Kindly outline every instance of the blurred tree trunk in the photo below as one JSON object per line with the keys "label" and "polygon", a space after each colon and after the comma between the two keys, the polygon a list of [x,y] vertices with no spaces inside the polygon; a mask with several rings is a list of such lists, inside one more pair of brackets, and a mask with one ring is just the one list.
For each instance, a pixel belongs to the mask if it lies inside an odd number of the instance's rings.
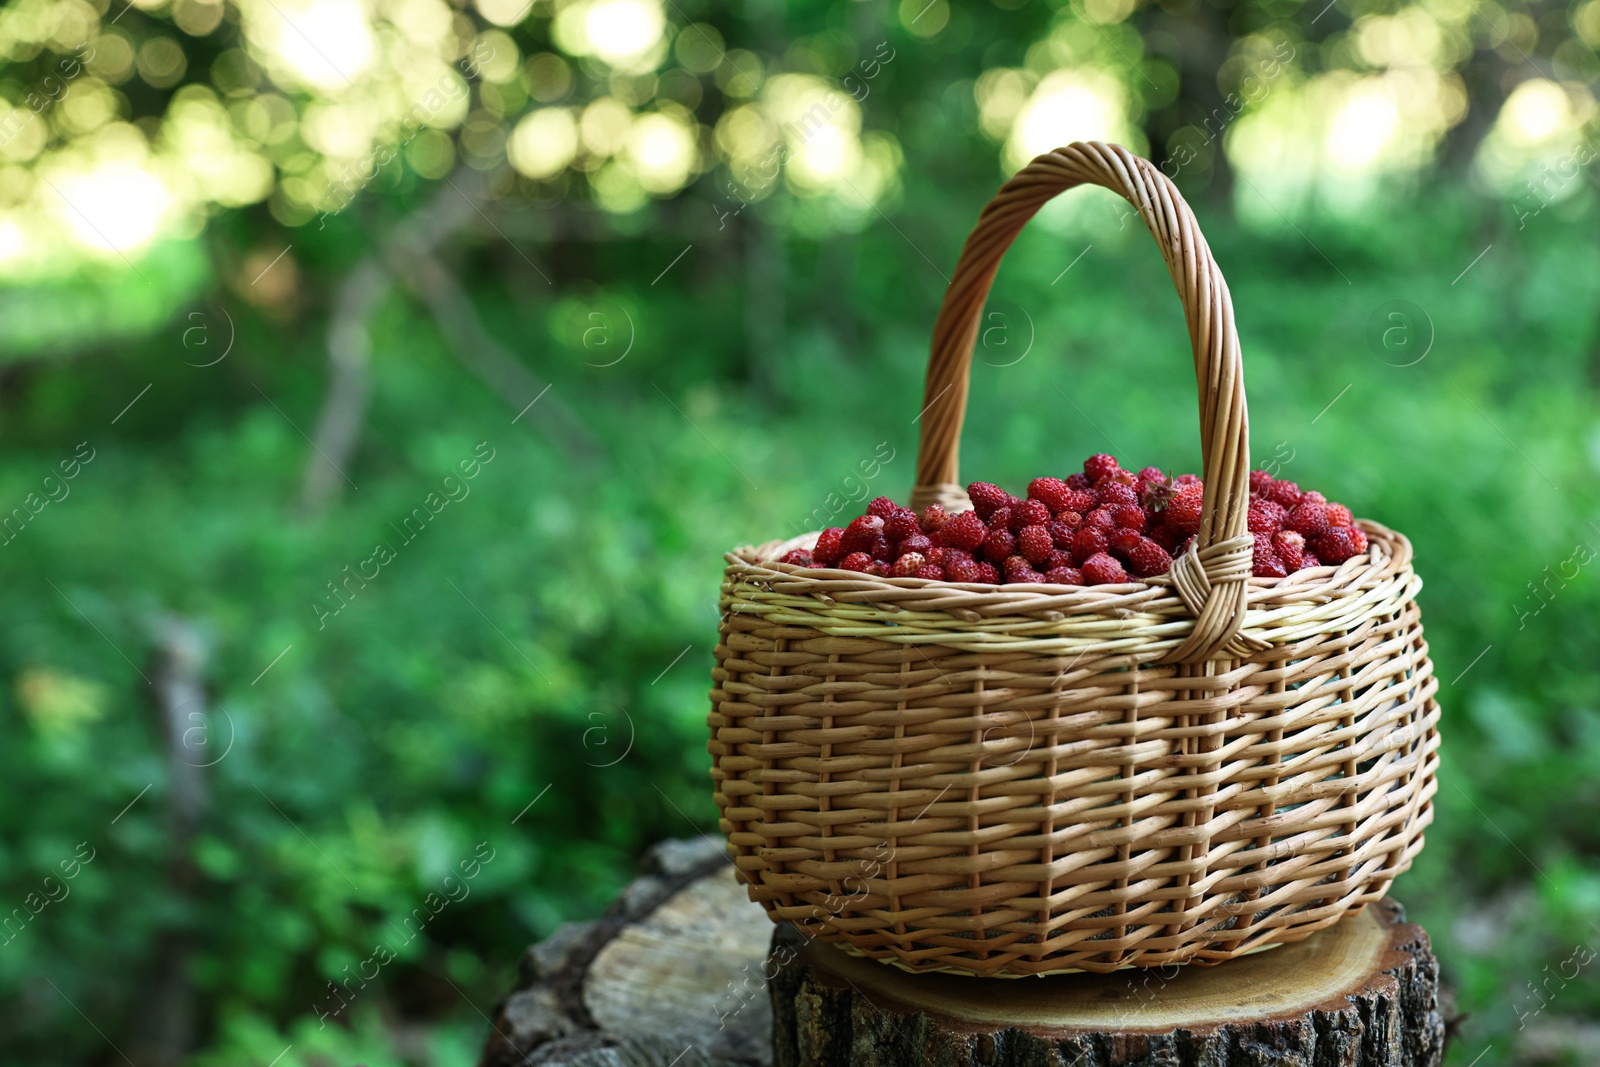
{"label": "blurred tree trunk", "polygon": [[785,358],[786,291],[788,276],[786,240],[781,226],[756,218],[744,227],[742,246],[745,282],[742,317],[747,369],[750,380],[758,391],[770,397],[775,391],[775,364]]}
{"label": "blurred tree trunk", "polygon": [[[1144,127],[1153,162],[1192,193],[1203,189],[1206,197],[1224,210],[1232,205],[1234,174],[1223,147],[1223,135],[1235,117],[1217,80],[1232,44],[1229,22],[1233,7],[1214,0],[1163,0],[1136,15],[1136,25],[1152,53],[1167,61],[1178,73],[1177,98],[1168,106],[1149,110]],[[1209,164],[1203,169],[1196,162],[1180,168],[1169,164],[1169,152],[1181,134],[1194,149],[1209,155]]]}
{"label": "blurred tree trunk", "polygon": [[[745,289],[742,320],[749,379],[759,393],[771,398],[776,392],[775,366],[785,355],[788,272],[787,230],[783,223],[752,210],[744,228],[742,250],[745,263]],[[757,45],[769,54],[782,55],[788,44],[785,0],[746,0],[747,23],[754,32]]]}
{"label": "blurred tree trunk", "polygon": [[836,343],[847,356],[861,351],[863,343],[860,320],[855,311],[854,289],[860,254],[860,237],[856,232],[840,233],[821,243],[818,255],[816,280],[812,291],[825,302],[829,313],[820,318],[833,333]]}
{"label": "blurred tree trunk", "polygon": [[445,184],[418,210],[377,241],[365,257],[338,286],[328,335],[329,385],[313,436],[312,453],[308,456],[300,498],[302,512],[315,517],[338,499],[347,483],[345,475],[359,444],[370,388],[371,320],[392,281],[387,262],[398,245],[406,244],[427,251],[461,228],[473,214],[473,206],[455,185]]}
{"label": "blurred tree trunk", "polygon": [[318,515],[343,491],[345,472],[358,444],[369,395],[369,368],[371,349],[369,322],[390,282],[375,253],[369,255],[338,285],[328,335],[329,387],[315,427],[313,451],[307,458],[300,499],[303,512]]}
{"label": "blurred tree trunk", "polygon": [[160,924],[147,980],[139,985],[137,1017],[136,1062],[149,1067],[178,1067],[195,1046],[198,1022],[198,993],[192,978],[194,932],[190,926],[202,877],[193,857],[193,843],[210,808],[211,797],[205,769],[223,756],[232,741],[232,730],[215,731],[203,686],[206,657],[205,645],[197,627],[187,619],[170,615],[159,622],[151,675],[154,711],[166,761],[168,816],[166,899],[175,918]]}
{"label": "blurred tree trunk", "polygon": [[1467,113],[1461,122],[1447,132],[1439,157],[1441,166],[1452,175],[1466,176],[1470,171],[1480,145],[1491,129],[1508,94],[1507,83],[1512,68],[1492,49],[1479,49],[1459,69],[1467,94]]}

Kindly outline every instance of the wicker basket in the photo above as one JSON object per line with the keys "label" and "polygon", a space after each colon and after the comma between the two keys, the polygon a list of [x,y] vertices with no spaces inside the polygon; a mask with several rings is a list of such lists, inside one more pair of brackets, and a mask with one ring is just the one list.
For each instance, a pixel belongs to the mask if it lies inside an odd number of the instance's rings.
{"label": "wicker basket", "polygon": [[1240,354],[1228,289],[1188,206],[1160,171],[1119,147],[1084,142],[1038,157],[1001,188],[965,244],[934,329],[913,505],[969,506],[957,478],[957,452],[977,322],[1001,257],[1025,222],[1055,194],[1089,182],[1125,196],[1155,235],[1187,314],[1199,388],[1205,499],[1199,543],[1162,578],[1113,586],[970,585],[794,567],[774,561],[788,548],[810,546],[816,535],[728,554],[709,720],[715,796],[737,871],[774,920],[905,968],[1004,976],[1222,960],[1300,939],[1379,898],[1421,849],[1436,787],[1439,707],[1415,598],[1420,586],[1404,536],[1366,520],[1367,553],[1280,579],[1252,579],[1247,518],[1249,458]]}

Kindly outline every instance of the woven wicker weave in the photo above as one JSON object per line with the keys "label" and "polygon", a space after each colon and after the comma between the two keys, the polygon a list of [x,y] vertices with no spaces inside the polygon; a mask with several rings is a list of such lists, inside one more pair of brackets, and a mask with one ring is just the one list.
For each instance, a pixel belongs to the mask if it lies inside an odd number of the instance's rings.
{"label": "woven wicker weave", "polygon": [[1221,960],[1303,937],[1378,898],[1421,849],[1436,786],[1438,705],[1415,597],[1420,587],[1405,537],[1366,520],[1369,551],[1351,560],[1274,579],[1250,578],[1247,419],[1239,351],[1228,290],[1188,207],[1160,171],[1119,147],[1081,142],[1037,158],[999,190],[966,243],[935,326],[913,505],[968,506],[958,482],[957,451],[977,322],[1000,259],[1021,227],[1052,196],[1085,182],[1105,186],[1132,202],[1161,247],[1187,315],[1199,387],[1205,498],[1199,543],[1162,578],[1116,586],[969,585],[800,568],[773,561],[816,535],[729,554],[710,718],[715,795],[733,858],[755,901],[805,933],[908,968],[1006,976]]}

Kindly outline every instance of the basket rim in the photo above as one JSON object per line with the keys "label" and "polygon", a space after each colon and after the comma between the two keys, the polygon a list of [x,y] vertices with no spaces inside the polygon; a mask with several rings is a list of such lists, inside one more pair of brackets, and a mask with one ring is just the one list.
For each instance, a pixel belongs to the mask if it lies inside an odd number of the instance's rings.
{"label": "basket rim", "polygon": [[[1042,584],[990,585],[889,577],[784,564],[770,557],[816,536],[812,533],[727,553],[722,608],[725,614],[759,615],[775,625],[807,628],[836,637],[869,637],[894,643],[937,644],[975,651],[1032,651],[1039,654],[1103,652],[1155,660],[1170,654],[1194,627],[1194,618],[1169,578],[1100,586],[1067,586]],[[1412,548],[1405,536],[1367,519],[1359,523],[1369,536],[1369,550],[1338,565],[1305,569],[1284,578],[1251,579],[1246,587],[1244,630],[1261,649],[1276,649],[1358,624],[1362,618],[1413,599],[1423,584],[1411,566]]]}

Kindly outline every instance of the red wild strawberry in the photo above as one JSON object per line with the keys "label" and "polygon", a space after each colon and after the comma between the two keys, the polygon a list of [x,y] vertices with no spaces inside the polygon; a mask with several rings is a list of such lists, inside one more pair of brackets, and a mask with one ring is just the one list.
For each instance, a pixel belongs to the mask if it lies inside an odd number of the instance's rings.
{"label": "red wild strawberry", "polygon": [[1116,527],[1115,516],[1110,508],[1098,507],[1089,512],[1085,517],[1084,525],[1099,527],[1108,532]]}
{"label": "red wild strawberry", "polygon": [[873,560],[868,567],[865,573],[880,577],[888,577],[890,574],[890,566],[881,560]]}
{"label": "red wild strawberry", "polygon": [[1328,528],[1326,505],[1303,500],[1289,514],[1284,524],[1285,528],[1297,531],[1312,541]]}
{"label": "red wild strawberry", "polygon": [[944,569],[938,565],[934,564],[925,564],[917,570],[913,576],[921,579],[941,581],[945,579],[946,573]]}
{"label": "red wild strawberry", "polygon": [[1141,531],[1147,527],[1147,515],[1142,508],[1134,504],[1120,505],[1113,509],[1113,517],[1117,526],[1122,528]]}
{"label": "red wild strawberry", "polygon": [[979,573],[975,581],[981,584],[1000,585],[1001,576],[999,570],[992,562],[980,562],[976,564]]}
{"label": "red wild strawberry", "polygon": [[840,569],[858,572],[865,572],[869,570],[875,561],[864,552],[857,551],[846,555],[839,563]]}
{"label": "red wild strawberry", "polygon": [[1249,475],[1249,489],[1252,496],[1262,496],[1269,492],[1275,480],[1270,472],[1260,469],[1253,469]]}
{"label": "red wild strawberry", "polygon": [[1065,479],[1066,483],[1070,489],[1077,491],[1085,491],[1092,488],[1092,481],[1087,474],[1079,472],[1070,475]]}
{"label": "red wild strawberry", "polygon": [[1007,584],[1046,584],[1047,580],[1044,574],[1033,568],[1028,568],[1008,573],[1006,577]]}
{"label": "red wild strawberry", "polygon": [[1061,567],[1052,567],[1046,574],[1046,581],[1051,584],[1064,585],[1084,585],[1083,572],[1077,568],[1069,566]]}
{"label": "red wild strawberry", "polygon": [[889,497],[881,496],[871,500],[866,510],[866,514],[875,516],[887,520],[899,507]]}
{"label": "red wild strawberry", "polygon": [[1315,491],[1304,491],[1301,498],[1301,503],[1307,502],[1325,505],[1328,503],[1327,498],[1319,492]]}
{"label": "red wild strawberry", "polygon": [[925,557],[918,553],[908,553],[894,562],[892,572],[895,577],[915,577],[918,570],[927,565]]}
{"label": "red wild strawberry", "polygon": [[1247,511],[1247,529],[1252,533],[1264,533],[1270,535],[1281,529],[1285,512],[1280,506],[1269,500],[1256,499],[1249,503]]}
{"label": "red wild strawberry", "polygon": [[1306,550],[1306,538],[1300,533],[1293,530],[1285,530],[1274,534],[1272,538],[1272,547],[1284,565],[1285,569],[1292,572],[1301,568]]}
{"label": "red wild strawberry", "polygon": [[1364,532],[1357,527],[1336,526],[1327,528],[1325,532],[1313,542],[1315,553],[1322,562],[1337,565],[1367,550],[1367,538]]}
{"label": "red wild strawberry", "polygon": [[809,567],[813,561],[813,556],[811,552],[804,549],[796,549],[786,553],[779,562],[796,566]]}
{"label": "red wild strawberry", "polygon": [[1051,553],[1049,557],[1041,566],[1046,572],[1062,567],[1072,567],[1073,563],[1070,551],[1065,551],[1058,549]]}
{"label": "red wild strawberry", "polygon": [[1276,480],[1266,494],[1268,498],[1273,500],[1285,508],[1291,511],[1300,501],[1303,494],[1296,483],[1286,480]]}
{"label": "red wild strawberry", "polygon": [[1184,537],[1162,522],[1153,522],[1147,532],[1147,536],[1171,554]]}
{"label": "red wild strawberry", "polygon": [[1125,558],[1141,541],[1145,540],[1144,536],[1137,530],[1119,527],[1112,532],[1109,541],[1109,546],[1113,553]]}
{"label": "red wild strawberry", "polygon": [[1147,466],[1139,471],[1137,477],[1140,482],[1148,484],[1163,484],[1167,483],[1167,477],[1160,469],[1153,466]]}
{"label": "red wild strawberry", "polygon": [[1161,545],[1147,538],[1143,538],[1128,554],[1130,567],[1134,575],[1141,578],[1148,578],[1167,573],[1172,566],[1172,558]]}
{"label": "red wild strawberry", "polygon": [[1072,554],[1075,561],[1081,566],[1089,557],[1105,552],[1109,545],[1109,537],[1105,527],[1086,524],[1075,532],[1073,539]]}
{"label": "red wild strawberry", "polygon": [[1308,548],[1303,554],[1300,569],[1308,569],[1324,565],[1317,557],[1314,552]]}
{"label": "red wild strawberry", "polygon": [[949,517],[943,507],[937,503],[928,505],[919,516],[919,524],[925,533],[931,534],[941,528]]}
{"label": "red wild strawberry", "polygon": [[864,515],[854,519],[845,529],[842,544],[845,552],[868,551],[874,539],[882,535],[885,520],[878,516]]}
{"label": "red wild strawberry", "polygon": [[1086,514],[1099,503],[1097,494],[1090,490],[1070,490],[1068,495],[1064,500],[1064,507],[1058,515],[1068,512],[1075,512],[1079,514]]}
{"label": "red wild strawberry", "polygon": [[1011,527],[1014,532],[1019,532],[1022,528],[1032,525],[1042,525],[1051,521],[1051,510],[1040,500],[1024,500],[1013,506]]}
{"label": "red wild strawberry", "polygon": [[973,558],[970,552],[961,549],[939,546],[926,554],[929,561],[944,567],[948,571],[951,566],[959,561],[971,561]]}
{"label": "red wild strawberry", "polygon": [[875,535],[867,546],[861,549],[877,560],[886,562],[890,560],[893,554],[891,542],[880,533]]}
{"label": "red wild strawberry", "polygon": [[1136,506],[1138,502],[1138,494],[1134,488],[1117,481],[1107,480],[1100,483],[1096,489],[1097,501],[1103,506],[1113,507],[1125,505]]}
{"label": "red wild strawberry", "polygon": [[813,550],[813,560],[826,566],[836,563],[843,554],[842,540],[844,533],[843,528],[831,527],[822,531]]}
{"label": "red wild strawberry", "polygon": [[894,512],[885,518],[884,534],[892,541],[900,541],[920,532],[920,528],[916,512],[909,508],[897,508]]}
{"label": "red wild strawberry", "polygon": [[1066,500],[1072,492],[1062,479],[1051,477],[1040,477],[1029,483],[1027,496],[1044,504],[1053,513],[1068,509]]}
{"label": "red wild strawberry", "polygon": [[988,516],[987,523],[991,529],[1002,530],[1009,530],[1012,522],[1012,509],[1008,506],[1002,506]]}
{"label": "red wild strawberry", "polygon": [[1128,582],[1128,576],[1122,564],[1111,556],[1104,553],[1097,553],[1085,561],[1082,566],[1082,573],[1087,585],[1116,584]]}
{"label": "red wild strawberry", "polygon": [[1086,459],[1083,465],[1084,474],[1089,478],[1092,483],[1121,469],[1120,465],[1114,457],[1108,454],[1097,454]]}
{"label": "red wild strawberry", "polygon": [[1031,562],[1021,555],[1014,555],[1004,560],[1003,569],[1008,581],[1014,581],[1013,574],[1022,573],[1032,570]]}
{"label": "red wild strawberry", "polygon": [[1329,526],[1353,526],[1353,515],[1345,505],[1338,503],[1329,503],[1327,507],[1327,517]]}
{"label": "red wild strawberry", "polygon": [[895,548],[893,553],[896,558],[915,552],[925,556],[933,547],[932,540],[923,533],[915,533],[901,541]]}
{"label": "red wild strawberry", "polygon": [[1282,577],[1288,572],[1274,548],[1272,535],[1257,533],[1254,537],[1252,556],[1252,574],[1257,577]]}
{"label": "red wild strawberry", "polygon": [[978,514],[974,511],[965,511],[949,519],[938,532],[944,546],[970,551],[975,549],[983,543],[987,530]]}
{"label": "red wild strawberry", "polygon": [[1264,549],[1258,544],[1252,560],[1252,573],[1254,577],[1275,578],[1286,577],[1287,571],[1284,563],[1270,547]]}
{"label": "red wild strawberry", "polygon": [[1269,537],[1281,528],[1281,524],[1274,521],[1268,514],[1258,507],[1259,501],[1253,501],[1247,508],[1247,531],[1253,534],[1261,534]]}
{"label": "red wild strawberry", "polygon": [[1049,523],[1046,527],[1055,546],[1064,549],[1070,548],[1074,531],[1082,522],[1081,517],[1074,512],[1063,512],[1062,516]]}
{"label": "red wild strawberry", "polygon": [[996,509],[1008,505],[1011,499],[1010,494],[992,483],[974,482],[967,486],[967,493],[979,518],[986,520]]}
{"label": "red wild strawberry", "polygon": [[997,563],[1001,563],[1008,557],[1016,553],[1016,537],[1007,529],[991,529],[987,535],[983,544],[982,549],[984,556]]}
{"label": "red wild strawberry", "polygon": [[1179,533],[1190,535],[1197,533],[1200,525],[1203,499],[1203,485],[1197,482],[1187,484],[1176,490],[1163,513],[1164,523]]}
{"label": "red wild strawberry", "polygon": [[1200,477],[1192,473],[1185,473],[1177,476],[1173,479],[1171,484],[1175,487],[1193,484],[1202,484]]}
{"label": "red wild strawberry", "polygon": [[1196,535],[1190,535],[1178,543],[1173,549],[1169,550],[1175,561],[1179,557],[1188,553],[1191,547],[1194,547],[1196,543]]}
{"label": "red wild strawberry", "polygon": [[1045,563],[1054,549],[1054,544],[1047,528],[1043,525],[1034,524],[1024,527],[1016,538],[1019,551],[1029,562],[1037,565]]}

